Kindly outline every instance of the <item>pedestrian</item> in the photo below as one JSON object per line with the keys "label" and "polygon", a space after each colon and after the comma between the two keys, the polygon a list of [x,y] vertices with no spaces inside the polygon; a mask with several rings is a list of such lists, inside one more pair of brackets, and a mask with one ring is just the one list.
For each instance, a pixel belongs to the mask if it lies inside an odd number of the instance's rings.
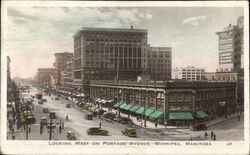
{"label": "pedestrian", "polygon": [[66,115],[66,120],[68,120],[68,115]]}
{"label": "pedestrian", "polygon": [[29,126],[29,133],[31,133],[31,128]]}
{"label": "pedestrian", "polygon": [[155,128],[157,128],[157,123],[155,123]]}
{"label": "pedestrian", "polygon": [[164,126],[165,124],[165,128],[167,128],[167,121],[165,121]]}
{"label": "pedestrian", "polygon": [[240,121],[240,115],[238,115],[238,121]]}
{"label": "pedestrian", "polygon": [[64,129],[64,122],[62,122],[62,129]]}
{"label": "pedestrian", "polygon": [[59,126],[59,133],[61,133],[61,123]]}
{"label": "pedestrian", "polygon": [[215,142],[216,140],[216,135],[214,133],[214,138],[213,138]]}
{"label": "pedestrian", "polygon": [[101,128],[101,121],[99,124],[99,128]]}
{"label": "pedestrian", "polygon": [[192,141],[192,139],[193,141],[192,136],[190,140]]}
{"label": "pedestrian", "polygon": [[213,139],[213,135],[214,135],[213,131],[211,131],[211,139]]}
{"label": "pedestrian", "polygon": [[206,140],[208,135],[206,131],[205,133],[205,138]]}
{"label": "pedestrian", "polygon": [[141,121],[141,126],[142,128],[143,124]]}

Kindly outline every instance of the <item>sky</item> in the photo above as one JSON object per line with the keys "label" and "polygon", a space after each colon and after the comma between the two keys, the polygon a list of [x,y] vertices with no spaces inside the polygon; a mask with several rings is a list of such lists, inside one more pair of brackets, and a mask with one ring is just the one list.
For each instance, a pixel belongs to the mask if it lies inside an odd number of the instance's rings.
{"label": "sky", "polygon": [[218,66],[218,39],[216,32],[220,31],[230,24],[235,25],[238,17],[243,15],[243,8],[237,7],[183,7],[120,7],[121,8],[113,7],[9,7],[7,13],[7,54],[11,59],[11,77],[34,77],[38,68],[53,67],[53,63],[55,59],[54,53],[63,52],[73,52],[73,35],[83,27],[123,28],[130,28],[131,24],[136,29],[148,29],[148,44],[155,46],[172,47],[172,68],[190,66],[202,67],[209,71],[215,71]]}

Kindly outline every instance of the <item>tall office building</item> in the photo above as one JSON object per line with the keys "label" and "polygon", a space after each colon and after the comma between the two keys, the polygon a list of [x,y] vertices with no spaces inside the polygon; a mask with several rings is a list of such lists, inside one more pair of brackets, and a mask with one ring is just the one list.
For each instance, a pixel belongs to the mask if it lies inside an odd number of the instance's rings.
{"label": "tall office building", "polygon": [[243,50],[244,50],[243,45],[244,47],[243,32],[244,27],[243,20],[243,16],[240,16],[237,21],[237,25],[233,25],[229,24],[229,26],[225,27],[222,31],[215,33],[218,35],[219,39],[219,67],[217,71],[218,72],[231,72],[238,71],[242,68]]}
{"label": "tall office building", "polygon": [[74,83],[80,85],[81,85],[83,81],[94,80],[112,80],[116,79],[121,80],[136,80],[138,76],[142,74],[146,70],[145,59],[145,55],[147,48],[147,30],[141,29],[134,29],[131,25],[131,29],[122,29],[100,28],[83,28],[79,31],[73,36],[74,40]]}
{"label": "tall office building", "polygon": [[172,48],[170,47],[149,47],[148,49],[147,58],[148,72],[151,78],[151,80],[160,81],[166,81],[170,79],[171,79],[172,67]]}
{"label": "tall office building", "polygon": [[62,75],[61,76],[62,72],[61,74],[62,71],[65,67],[67,62],[73,58],[73,53],[65,52],[63,53],[55,53],[55,61],[54,65],[55,69],[55,85],[61,85]]}

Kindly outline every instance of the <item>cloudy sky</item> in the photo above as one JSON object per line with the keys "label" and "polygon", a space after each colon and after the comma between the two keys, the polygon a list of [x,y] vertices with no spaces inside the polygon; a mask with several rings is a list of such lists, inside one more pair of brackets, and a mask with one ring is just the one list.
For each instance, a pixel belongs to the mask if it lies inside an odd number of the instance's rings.
{"label": "cloudy sky", "polygon": [[54,57],[54,53],[68,51],[73,52],[73,34],[82,27],[128,28],[132,25],[139,29],[148,29],[148,43],[152,46],[161,46],[172,47],[173,68],[193,65],[199,67],[205,67],[207,71],[215,71],[218,64],[218,39],[215,33],[230,24],[235,24],[238,16],[243,15],[243,9],[239,7],[235,8],[226,7],[206,8],[202,7],[198,8],[178,7],[180,8],[166,7],[132,7],[128,8],[92,7],[87,8],[77,7],[12,7],[8,9],[7,28],[8,54],[12,60],[11,65],[12,77],[18,76],[23,77],[31,77],[35,76],[37,68],[44,67],[53,67]]}

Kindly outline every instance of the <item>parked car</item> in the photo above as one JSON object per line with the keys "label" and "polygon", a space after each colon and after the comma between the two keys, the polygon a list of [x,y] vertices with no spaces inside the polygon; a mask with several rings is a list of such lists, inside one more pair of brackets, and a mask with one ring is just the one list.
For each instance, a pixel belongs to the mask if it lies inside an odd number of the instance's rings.
{"label": "parked car", "polygon": [[85,114],[84,118],[88,120],[92,120],[93,118],[93,114],[91,113],[87,113],[89,114]]}
{"label": "parked car", "polygon": [[66,104],[66,108],[71,108],[71,104],[67,103],[69,104]]}
{"label": "parked car", "polygon": [[38,104],[43,104],[43,101],[38,101]]}
{"label": "parked car", "polygon": [[137,133],[136,135],[136,129],[132,128],[126,128],[121,131],[122,133],[123,134],[130,137],[136,137]]}
{"label": "parked car", "polygon": [[47,99],[41,99],[42,102],[47,102]]}
{"label": "parked car", "polygon": [[40,123],[43,125],[47,125],[47,118],[45,117],[41,117]]}
{"label": "parked car", "polygon": [[52,119],[56,119],[56,113],[54,112],[50,112],[49,114],[49,118]]}
{"label": "parked car", "polygon": [[48,108],[43,108],[43,113],[48,113],[49,112]]}
{"label": "parked car", "polygon": [[126,117],[119,117],[117,120],[117,122],[124,124],[130,124],[128,123],[132,122],[132,120]]}
{"label": "parked car", "polygon": [[191,124],[190,129],[194,131],[201,130],[206,130],[207,128],[206,124],[202,123],[197,123],[192,125]]}
{"label": "parked car", "polygon": [[55,97],[55,100],[59,100],[59,98],[57,97]]}
{"label": "parked car", "polygon": [[87,131],[87,134],[90,135],[108,135],[109,131],[108,133],[108,130],[102,129],[104,128],[93,127],[91,129],[90,127]]}

